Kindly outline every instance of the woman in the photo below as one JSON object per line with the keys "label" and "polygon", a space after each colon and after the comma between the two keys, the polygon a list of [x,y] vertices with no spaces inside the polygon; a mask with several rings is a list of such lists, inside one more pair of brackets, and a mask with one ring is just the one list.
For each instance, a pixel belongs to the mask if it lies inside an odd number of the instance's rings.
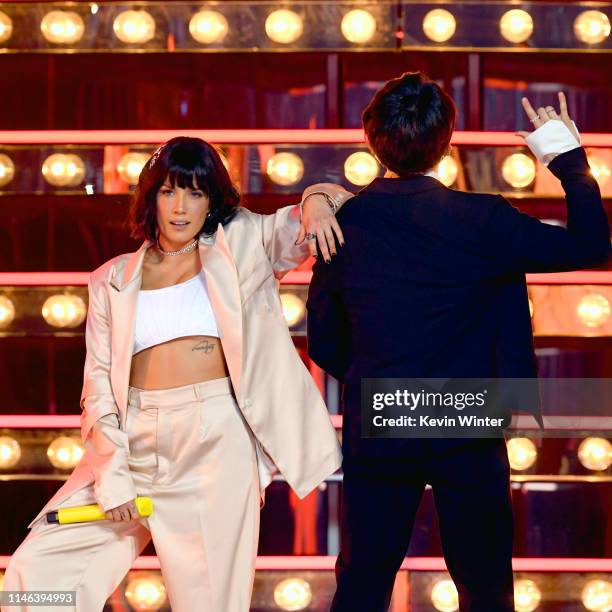
{"label": "woman", "polygon": [[[129,215],[133,238],[145,239],[138,251],[117,256],[96,269],[90,276],[81,426],[85,455],[67,481],[30,524],[32,530],[11,558],[4,580],[4,590],[76,590],[76,610],[87,612],[99,611],[152,537],[173,611],[243,612],[249,609],[257,550],[260,507],[273,470],[278,469],[301,498],[340,466],[340,449],[321,396],[295,350],[282,313],[276,279],[307,258],[317,242],[326,260],[335,252],[334,233],[342,243],[342,235],[332,212],[352,195],[332,185],[323,186],[328,196],[312,195],[302,205],[284,207],[272,215],[258,215],[238,206],[240,199],[216,150],[201,139],[178,137],[161,146],[142,171]],[[45,523],[46,511],[98,502],[109,520],[61,525]],[[136,495],[153,497],[154,511],[149,518],[139,518],[134,503]]]}

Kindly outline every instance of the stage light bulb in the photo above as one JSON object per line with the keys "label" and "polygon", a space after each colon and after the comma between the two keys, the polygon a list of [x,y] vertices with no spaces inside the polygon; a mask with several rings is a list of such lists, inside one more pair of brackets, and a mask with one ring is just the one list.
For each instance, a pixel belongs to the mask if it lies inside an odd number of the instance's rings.
{"label": "stage light bulb", "polygon": [[166,590],[162,578],[152,574],[146,577],[143,576],[131,579],[126,586],[125,593],[126,598],[131,606],[136,610],[158,610],[163,607],[167,600]]}
{"label": "stage light bulb", "polygon": [[21,457],[21,448],[17,440],[10,436],[0,436],[0,469],[8,469],[14,467],[19,461]]}
{"label": "stage light bulb", "polygon": [[11,38],[13,31],[13,23],[11,18],[4,12],[0,11],[0,43],[4,43]]}
{"label": "stage light bulb", "polygon": [[15,167],[13,162],[9,156],[0,153],[0,187],[4,186],[11,182],[14,177],[15,171]]}
{"label": "stage light bulb", "polygon": [[502,176],[505,181],[513,187],[518,188],[525,187],[532,183],[535,178],[536,172],[536,165],[532,158],[525,154],[521,153],[517,153],[509,156],[503,161],[502,168]]}
{"label": "stage light bulb", "polygon": [[203,10],[194,15],[191,19],[189,25],[189,30],[192,37],[198,42],[204,44],[220,43],[226,36],[229,30],[229,25],[227,20],[224,15],[217,11]]}
{"label": "stage light bulb", "polygon": [[303,300],[298,296],[292,293],[281,293],[280,296],[284,316],[288,326],[291,327],[296,325],[302,321],[305,315],[305,305]]}
{"label": "stage light bulb", "polygon": [[54,10],[46,14],[41,21],[41,31],[45,39],[49,42],[57,44],[73,44],[79,41],[83,37],[85,30],[85,25],[83,19],[78,13],[70,11]]}
{"label": "stage light bulb", "polygon": [[303,19],[296,13],[292,11],[283,9],[275,11],[268,16],[265,23],[265,29],[268,36],[273,42],[288,44],[296,41],[303,34]]}
{"label": "stage light bulb", "polygon": [[87,308],[84,302],[79,296],[71,294],[55,294],[46,299],[42,308],[42,316],[49,325],[59,328],[73,328],[79,326],[86,318]]}
{"label": "stage light bulb", "polygon": [[610,178],[612,173],[610,168],[605,161],[595,155],[588,155],[587,158],[591,173],[601,188]]}
{"label": "stage light bulb", "polygon": [[57,468],[64,469],[70,469],[75,467],[81,459],[84,453],[84,446],[79,438],[71,436],[59,436],[50,443],[47,449],[47,456],[52,465]]}
{"label": "stage light bulb", "polygon": [[529,13],[520,9],[512,9],[503,14],[500,20],[500,31],[502,36],[511,43],[520,43],[524,42],[530,37],[533,32],[534,26],[533,19]]}
{"label": "stage light bulb", "polygon": [[9,326],[13,321],[15,316],[15,308],[13,302],[7,296],[3,295],[0,298],[0,328],[5,328]]}
{"label": "stage light bulb", "polygon": [[274,183],[285,186],[297,184],[302,178],[304,174],[304,166],[300,157],[294,153],[286,152],[282,152],[274,155],[268,160],[266,167],[266,172],[269,177]]}
{"label": "stage light bulb", "polygon": [[300,578],[288,578],[278,583],[274,591],[274,600],[276,604],[281,610],[288,611],[298,611],[306,609],[312,603],[312,590],[310,585],[307,581]]}
{"label": "stage light bulb", "polygon": [[151,40],[155,34],[155,21],[151,14],[143,10],[127,10],[119,14],[115,19],[113,23],[113,30],[118,39],[125,43],[145,43]]}
{"label": "stage light bulb", "polygon": [[129,152],[121,157],[117,166],[117,171],[121,179],[129,185],[136,185],[143,168],[150,158],[151,156],[148,154],[137,152]]}
{"label": "stage light bulb", "polygon": [[426,14],[423,20],[423,31],[429,39],[435,42],[444,42],[450,39],[454,34],[456,30],[456,20],[452,13],[444,9],[433,9]]}
{"label": "stage light bulb", "polygon": [[578,451],[578,457],[581,464],[587,469],[595,471],[602,471],[607,470],[612,463],[612,445],[607,439],[598,437],[590,437],[583,440],[579,446]]}
{"label": "stage light bulb", "polygon": [[516,612],[533,612],[538,606],[542,597],[541,592],[537,585],[534,581],[526,579],[516,580],[514,587],[515,608]]}
{"label": "stage light bulb", "polygon": [[82,181],[85,175],[85,165],[82,159],[78,155],[57,153],[49,156],[44,162],[42,168],[42,174],[46,181],[53,186],[58,187],[73,187],[79,185]]}
{"label": "stage light bulb", "polygon": [[514,438],[510,438],[507,442],[507,447],[508,457],[511,468],[518,471],[530,468],[535,462],[537,458],[537,450],[533,441],[527,438],[516,437]]}
{"label": "stage light bulb", "polygon": [[583,588],[581,594],[581,599],[583,604],[586,609],[592,612],[610,612],[612,609],[612,582],[602,579],[594,579],[588,581]]}
{"label": "stage light bulb", "polygon": [[458,174],[458,166],[456,160],[451,155],[447,155],[442,159],[437,168],[436,172],[445,186],[449,187],[456,181]]}
{"label": "stage light bulb", "polygon": [[350,11],[344,15],[341,24],[341,30],[343,35],[349,42],[358,43],[366,43],[372,39],[376,31],[377,26],[376,21],[372,14],[367,11],[360,9],[356,9]]}
{"label": "stage light bulb", "polygon": [[346,178],[352,183],[359,186],[367,185],[379,175],[379,165],[375,158],[369,153],[361,151],[349,155],[344,164],[344,173]]}
{"label": "stage light bulb", "polygon": [[610,21],[606,14],[600,11],[594,10],[587,10],[579,14],[574,22],[574,32],[577,38],[582,42],[589,44],[594,44],[602,42],[610,35],[611,27]]}
{"label": "stage light bulb", "polygon": [[433,587],[430,595],[432,603],[437,611],[442,612],[454,612],[459,609],[458,597],[458,593],[453,581],[449,579],[443,579],[436,582]]}
{"label": "stage light bulb", "polygon": [[577,316],[583,324],[590,328],[596,328],[602,326],[608,321],[610,314],[610,303],[602,294],[590,293],[581,298],[577,307]]}

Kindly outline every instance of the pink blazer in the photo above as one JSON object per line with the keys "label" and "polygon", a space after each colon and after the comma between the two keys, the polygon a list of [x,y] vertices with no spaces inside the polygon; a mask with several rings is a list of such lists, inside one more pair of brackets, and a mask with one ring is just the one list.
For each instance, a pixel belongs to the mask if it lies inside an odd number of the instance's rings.
{"label": "pink blazer", "polygon": [[[299,206],[287,206],[270,215],[261,215],[242,208],[224,228],[220,223],[214,236],[200,236],[198,248],[230,375],[238,405],[256,440],[262,502],[273,472],[279,471],[299,497],[303,498],[341,465],[341,450],[324,402],[311,376],[296,351],[285,321],[278,293],[278,279],[308,258],[307,241],[295,246],[300,222]],[[68,479],[28,526],[77,490],[93,483],[96,498],[105,511],[133,498],[136,494],[127,465],[129,447],[124,429],[133,344],[135,309],[141,284],[143,257],[151,242],[145,240],[137,251],[114,257],[92,272],[89,281],[89,305],[86,326],[86,354],[81,401],[81,434],[87,451]],[[326,186],[326,190],[340,205],[353,195],[333,186]]]}

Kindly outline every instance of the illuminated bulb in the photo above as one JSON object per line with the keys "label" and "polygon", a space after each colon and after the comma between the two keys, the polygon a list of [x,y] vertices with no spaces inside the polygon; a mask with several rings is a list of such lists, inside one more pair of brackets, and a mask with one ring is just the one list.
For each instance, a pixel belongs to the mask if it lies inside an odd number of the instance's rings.
{"label": "illuminated bulb", "polygon": [[440,162],[436,171],[441,180],[445,186],[449,187],[456,181],[458,174],[458,167],[457,163],[453,157],[447,154]]}
{"label": "illuminated bulb", "polygon": [[344,15],[341,24],[341,30],[343,35],[349,42],[358,43],[365,43],[371,40],[376,31],[376,21],[372,14],[364,10],[358,9],[350,11]]}
{"label": "illuminated bulb", "polygon": [[268,161],[266,167],[266,173],[273,182],[280,185],[292,185],[297,183],[302,179],[304,172],[304,166],[300,157],[294,153],[284,152],[273,155]]}
{"label": "illuminated bulb", "polygon": [[96,4],[94,3],[90,5],[90,10],[91,14],[97,14],[99,10],[99,6]]}
{"label": "illuminated bulb", "polygon": [[503,37],[510,42],[515,43],[520,43],[524,42],[530,37],[533,32],[534,26],[533,19],[529,13],[520,9],[512,9],[503,14],[500,20],[500,31]]}
{"label": "illuminated bulb", "polygon": [[84,21],[78,13],[70,11],[55,10],[46,14],[41,21],[41,31],[45,39],[49,42],[59,44],[73,44],[79,41],[83,36],[85,29]]}
{"label": "illuminated bulb", "polygon": [[593,328],[599,327],[606,323],[610,315],[610,303],[603,295],[592,293],[584,296],[577,305],[577,315],[581,322],[588,327]]}
{"label": "illuminated bulb", "polygon": [[583,588],[581,594],[582,603],[586,609],[592,612],[609,612],[612,608],[612,583],[606,580],[600,579],[595,579],[587,582]]}
{"label": "illuminated bulb", "polygon": [[68,436],[59,436],[51,442],[47,449],[47,456],[52,465],[57,468],[64,469],[74,468],[80,461],[84,453],[84,446],[79,438]]}
{"label": "illuminated bulb", "polygon": [[0,43],[4,43],[11,38],[13,31],[13,23],[10,17],[5,13],[0,11]]}
{"label": "illuminated bulb", "polygon": [[305,311],[305,305],[302,299],[296,295],[291,293],[281,293],[280,297],[282,305],[284,317],[289,327],[296,325],[304,319]]}
{"label": "illuminated bulb", "polygon": [[450,39],[454,34],[456,30],[456,19],[450,12],[444,9],[433,9],[426,14],[423,20],[423,31],[430,40],[437,42],[444,42]]}
{"label": "illuminated bulb", "polygon": [[6,296],[2,295],[0,298],[0,328],[4,328],[9,326],[13,322],[15,315],[15,308],[13,302]]}
{"label": "illuminated bulb", "polygon": [[121,179],[129,185],[135,185],[138,183],[139,177],[143,168],[150,158],[149,154],[137,152],[130,152],[121,157],[117,167],[117,171]]}
{"label": "illuminated bulb", "polygon": [[44,303],[42,309],[42,316],[49,325],[60,328],[71,328],[76,327],[84,321],[87,310],[85,303],[79,296],[67,294],[49,296]]}
{"label": "illuminated bulb", "polygon": [[611,25],[607,15],[602,12],[595,10],[588,10],[579,14],[574,23],[574,32],[577,38],[582,42],[589,44],[595,44],[603,41],[610,35]]}
{"label": "illuminated bulb", "polygon": [[53,154],[47,158],[43,164],[42,171],[43,176],[48,183],[57,187],[71,187],[79,185],[83,180],[85,173],[85,166],[83,160],[78,156],[74,154],[61,154]]}
{"label": "illuminated bulb", "polygon": [[606,162],[596,156],[588,155],[588,163],[590,167],[591,173],[601,187],[609,180],[612,173],[610,167],[606,163]]}
{"label": "illuminated bulb", "polygon": [[0,436],[0,469],[8,469],[14,467],[19,461],[21,457],[21,448],[17,440],[9,436]]}
{"label": "illuminated bulb", "polygon": [[113,23],[113,29],[118,39],[125,43],[145,43],[151,40],[155,34],[155,22],[152,16],[147,12],[143,10],[128,10],[119,14],[115,19]]}
{"label": "illuminated bulb", "polygon": [[265,24],[266,33],[270,39],[276,42],[288,44],[296,41],[303,34],[303,19],[295,12],[288,10],[276,10],[267,17]]}
{"label": "illuminated bulb", "polygon": [[517,153],[509,156],[505,159],[502,165],[502,177],[507,183],[516,188],[525,187],[532,183],[535,178],[536,172],[536,165],[532,158],[522,153]]}
{"label": "illuminated bulb", "polygon": [[541,600],[541,592],[540,590],[534,581],[526,579],[516,580],[514,587],[515,608],[516,612],[533,612],[538,606]]}
{"label": "illuminated bulb", "polygon": [[14,177],[15,171],[15,167],[13,162],[10,157],[4,154],[0,154],[0,187],[4,186],[11,182]]}
{"label": "illuminated bulb", "polygon": [[537,450],[535,445],[529,438],[523,438],[517,437],[515,438],[510,438],[507,442],[507,449],[509,461],[511,468],[515,470],[525,470],[529,468],[535,463],[537,456]]}
{"label": "illuminated bulb", "polygon": [[189,25],[189,30],[192,37],[198,42],[204,44],[218,43],[222,41],[228,33],[229,25],[227,20],[224,15],[216,11],[202,10],[194,15],[191,19]]}
{"label": "illuminated bulb", "polygon": [[353,184],[361,186],[369,184],[372,180],[378,176],[379,170],[378,162],[371,154],[362,151],[351,154],[346,160],[344,164],[344,169],[345,177]]}
{"label": "illuminated bulb", "polygon": [[301,578],[290,578],[282,581],[277,585],[274,591],[274,601],[279,608],[286,611],[296,611],[303,610],[309,606],[312,601],[312,591],[309,583]]}
{"label": "illuminated bulb", "polygon": [[590,437],[582,441],[578,449],[578,458],[582,465],[587,469],[595,471],[605,471],[612,463],[612,445],[606,438]]}
{"label": "illuminated bulb", "polygon": [[135,610],[158,610],[166,603],[166,590],[162,580],[153,574],[147,577],[140,577],[130,580],[125,590],[126,599]]}
{"label": "illuminated bulb", "polygon": [[431,593],[431,601],[437,611],[441,612],[453,612],[459,609],[458,596],[457,590],[452,580],[448,579],[444,579],[436,582],[433,587]]}

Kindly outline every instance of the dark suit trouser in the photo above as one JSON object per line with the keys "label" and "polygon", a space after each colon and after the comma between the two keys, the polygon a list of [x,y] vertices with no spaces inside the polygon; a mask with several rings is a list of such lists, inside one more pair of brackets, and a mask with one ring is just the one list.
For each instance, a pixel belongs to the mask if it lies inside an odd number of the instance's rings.
{"label": "dark suit trouser", "polygon": [[345,452],[342,503],[341,550],[336,563],[337,590],[331,606],[331,612],[386,612],[389,606],[395,577],[406,554],[418,506],[426,483],[431,484],[439,520],[443,552],[449,572],[458,590],[461,612],[514,612],[512,567],[513,521],[509,478],[510,472],[505,443],[503,439],[455,440],[406,440],[407,448],[413,450],[403,457],[357,456]]}

